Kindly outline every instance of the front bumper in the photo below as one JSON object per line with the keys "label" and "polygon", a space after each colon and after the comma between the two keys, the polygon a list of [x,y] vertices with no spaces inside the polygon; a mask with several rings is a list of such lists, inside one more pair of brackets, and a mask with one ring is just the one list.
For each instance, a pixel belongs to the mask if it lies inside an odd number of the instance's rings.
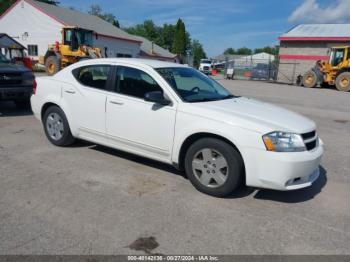
{"label": "front bumper", "polygon": [[313,182],[319,177],[320,173],[319,167],[324,150],[322,141],[313,151],[296,152],[271,152],[262,150],[250,149],[246,151],[246,185],[259,188],[265,188],[285,191],[298,189],[307,187],[312,185]]}
{"label": "front bumper", "polygon": [[33,86],[20,86],[10,87],[4,86],[6,87],[0,86],[0,100],[12,100],[25,99],[29,99],[32,93]]}

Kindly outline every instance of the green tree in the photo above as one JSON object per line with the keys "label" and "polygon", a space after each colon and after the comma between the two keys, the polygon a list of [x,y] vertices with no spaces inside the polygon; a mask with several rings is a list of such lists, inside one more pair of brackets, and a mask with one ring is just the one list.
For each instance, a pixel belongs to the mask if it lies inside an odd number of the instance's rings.
{"label": "green tree", "polygon": [[[186,55],[186,51],[192,48],[193,50],[193,42],[191,39],[190,33],[186,31],[185,24],[180,18],[176,25],[168,24],[166,23],[161,26],[156,26],[152,20],[146,20],[141,24],[136,25],[128,28],[124,28],[128,33],[144,37],[150,40],[156,44],[168,50],[172,50],[172,52],[179,55],[181,62],[184,62]],[[197,43],[200,44],[197,39],[194,46],[197,47]],[[202,50],[204,48],[201,46]]]}
{"label": "green tree", "polygon": [[164,48],[170,51],[173,45],[175,31],[175,27],[174,25],[165,23],[161,29],[161,34],[159,38],[159,42],[155,43],[157,44]]}
{"label": "green tree", "polygon": [[101,18],[102,19],[110,23],[119,28],[120,26],[119,22],[114,14],[110,13],[105,13],[103,12],[101,7],[97,4],[94,4],[90,6],[90,10],[87,12],[91,15],[94,15]]}
{"label": "green tree", "polygon": [[268,46],[266,46],[262,48],[258,48],[254,49],[254,54],[260,53],[264,52],[272,55],[278,55],[279,51],[279,46],[272,46],[274,47]]}
{"label": "green tree", "polygon": [[49,0],[36,0],[36,1],[45,3],[53,5],[59,5],[60,2],[59,1]]}
{"label": "green tree", "polygon": [[206,58],[208,58],[207,57],[202,45],[198,40],[194,39],[191,44],[192,48],[193,56],[193,63],[194,67],[198,68],[200,64],[200,60]]}
{"label": "green tree", "polygon": [[184,22],[180,19],[179,18],[175,27],[174,38],[172,50],[172,52],[178,55],[179,55],[181,62],[183,62],[183,59],[186,54],[186,49],[187,45],[186,40],[187,40],[185,26]]}
{"label": "green tree", "polygon": [[153,21],[151,20],[146,20],[141,24],[139,24],[133,27],[127,28],[125,29],[128,33],[144,37],[157,44],[162,40],[160,40],[161,32],[161,28],[155,25]]}
{"label": "green tree", "polygon": [[9,0],[7,1],[0,1],[0,14],[3,14],[10,6],[16,2],[16,0]]}
{"label": "green tree", "polygon": [[236,54],[239,55],[251,55],[253,53],[252,50],[246,47],[242,47],[242,48],[237,49]]}
{"label": "green tree", "polygon": [[230,47],[231,48],[227,48],[224,52],[224,55],[235,55],[236,54],[236,50],[234,48]]}
{"label": "green tree", "polygon": [[[0,0],[0,15],[2,14],[11,6],[17,1],[15,0]],[[59,3],[58,1],[44,0],[37,0],[37,1],[46,3],[54,5],[58,5]]]}

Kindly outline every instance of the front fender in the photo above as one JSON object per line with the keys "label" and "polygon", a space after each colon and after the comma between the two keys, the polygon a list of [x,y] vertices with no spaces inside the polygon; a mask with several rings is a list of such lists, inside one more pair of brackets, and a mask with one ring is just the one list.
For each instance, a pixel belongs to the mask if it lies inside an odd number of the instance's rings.
{"label": "front fender", "polygon": [[179,159],[182,146],[186,140],[188,138],[193,135],[201,133],[206,133],[222,137],[228,140],[233,144],[234,144],[241,154],[244,160],[245,150],[246,148],[250,148],[265,149],[262,139],[262,134],[249,130],[243,128],[230,125],[226,123],[215,120],[207,119],[198,119],[198,116],[193,116],[189,114],[178,112],[177,120],[175,128],[174,146],[172,153],[172,162],[179,164]]}

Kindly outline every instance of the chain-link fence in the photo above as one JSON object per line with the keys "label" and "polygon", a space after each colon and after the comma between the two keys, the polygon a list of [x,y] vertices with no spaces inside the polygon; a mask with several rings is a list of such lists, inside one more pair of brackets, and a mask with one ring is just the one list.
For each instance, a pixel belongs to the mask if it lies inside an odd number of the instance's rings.
{"label": "chain-link fence", "polygon": [[292,84],[300,84],[301,78],[302,73],[301,72],[300,63],[294,62],[282,62],[280,61],[278,65],[277,77],[277,81],[281,83]]}
{"label": "chain-link fence", "polygon": [[277,61],[275,61],[274,56],[268,55],[263,58],[257,58],[253,56],[237,56],[231,59],[228,57],[223,61],[213,61],[213,67],[223,74],[224,78],[231,79],[253,80],[257,80],[274,81],[277,79],[278,65]]}

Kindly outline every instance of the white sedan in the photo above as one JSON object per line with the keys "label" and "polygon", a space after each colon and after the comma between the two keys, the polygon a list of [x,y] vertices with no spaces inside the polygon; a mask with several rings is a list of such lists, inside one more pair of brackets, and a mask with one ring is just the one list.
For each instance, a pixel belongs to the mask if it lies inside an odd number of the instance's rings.
{"label": "white sedan", "polygon": [[48,140],[56,146],[69,146],[77,138],[118,149],[173,165],[184,171],[191,182],[199,191],[212,195],[222,197],[230,195],[243,181],[248,186],[281,190],[292,190],[309,186],[319,177],[319,166],[323,151],[323,143],[318,137],[314,122],[302,116],[270,104],[247,98],[233,95],[218,83],[192,68],[177,64],[151,60],[133,59],[113,59],[85,60],[70,66],[51,77],[37,78],[37,86],[31,99],[32,109],[35,115],[42,123]]}

